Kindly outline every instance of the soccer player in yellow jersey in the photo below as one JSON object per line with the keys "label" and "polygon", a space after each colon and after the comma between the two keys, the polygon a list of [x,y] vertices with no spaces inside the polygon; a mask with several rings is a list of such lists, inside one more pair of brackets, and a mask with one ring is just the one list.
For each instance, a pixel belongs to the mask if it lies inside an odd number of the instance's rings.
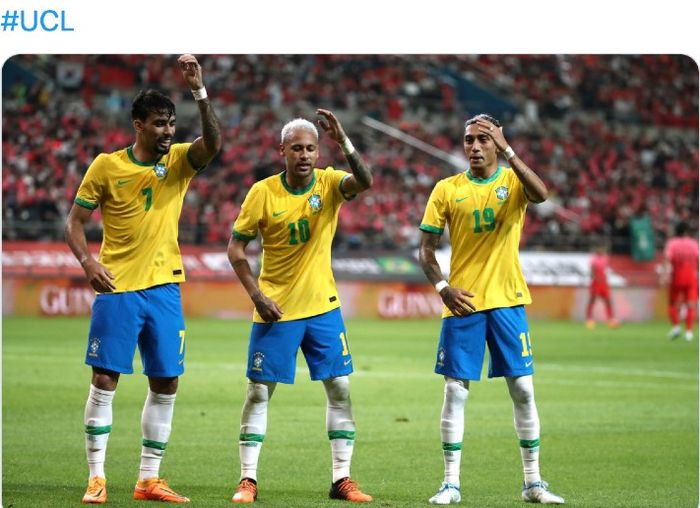
{"label": "soccer player in yellow jersey", "polygon": [[[257,497],[257,467],[260,450],[266,433],[268,404],[278,382],[294,383],[297,350],[301,348],[307,362],[312,380],[322,380],[327,396],[326,425],[332,453],[332,484],[329,494],[330,498],[369,503],[373,498],[362,492],[350,477],[350,465],[355,435],[349,392],[349,374],[353,371],[348,339],[340,310],[340,301],[331,268],[331,244],[336,229],[340,205],[372,186],[372,176],[332,112],[318,108],[319,125],[342,148],[352,173],[328,167],[324,169],[315,167],[319,155],[318,132],[314,124],[300,117],[286,124],[281,131],[280,155],[285,159],[286,169],[253,185],[246,197],[234,225],[228,248],[229,260],[255,306],[249,345],[247,376],[249,380],[241,420],[239,443],[241,470],[240,483],[232,499],[234,503],[253,503]],[[253,277],[244,249],[259,233],[262,240],[262,267],[258,281]]]}
{"label": "soccer player in yellow jersey", "polygon": [[[427,277],[439,293],[444,303],[442,327],[437,353],[435,372],[445,377],[444,399],[441,417],[441,433],[445,471],[444,481],[436,494],[428,500],[433,504],[458,503],[461,499],[459,478],[464,424],[464,410],[471,380],[479,380],[486,344],[490,347],[489,377],[504,377],[513,403],[515,430],[519,439],[524,475],[522,498],[526,502],[562,504],[564,499],[548,490],[548,485],[540,478],[539,463],[540,425],[534,398],[532,352],[524,305],[532,302],[519,263],[518,247],[528,202],[540,203],[547,199],[547,188],[538,176],[516,155],[505,139],[500,122],[483,113],[466,121],[463,142],[464,151],[469,160],[469,169],[465,172],[439,181],[430,196],[421,225],[420,262]],[[449,283],[444,280],[434,254],[446,224],[449,228],[451,247]],[[511,166],[498,165],[499,152]]]}
{"label": "soccer player in yellow jersey", "polygon": [[[68,217],[65,232],[66,241],[83,268],[88,281],[97,294],[93,307],[85,362],[92,367],[92,381],[84,415],[89,484],[82,502],[102,505],[107,499],[104,465],[108,438],[112,425],[112,403],[120,374],[131,374],[135,349],[138,344],[149,388],[141,419],[143,436],[139,476],[134,493],[135,499],[182,503],[190,500],[172,491],[159,476],[160,463],[170,435],[178,378],[184,371],[185,331],[179,284],[186,279],[178,245],[178,223],[184,197],[191,180],[215,155],[221,148],[220,127],[203,84],[201,67],[194,56],[187,54],[177,59],[184,79],[192,91],[200,112],[203,135],[191,143],[173,144],[176,123],[175,106],[168,97],[155,90],[141,91],[133,100],[131,115],[136,138],[133,145],[117,151],[98,155],[86,172]],[[101,209],[104,233],[99,259],[95,260],[88,249],[84,227],[97,206]]]}

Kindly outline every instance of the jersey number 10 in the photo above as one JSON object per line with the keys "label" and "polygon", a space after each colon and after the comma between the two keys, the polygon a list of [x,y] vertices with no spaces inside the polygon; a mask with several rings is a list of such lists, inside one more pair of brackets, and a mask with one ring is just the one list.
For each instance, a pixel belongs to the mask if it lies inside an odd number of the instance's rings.
{"label": "jersey number 10", "polygon": [[295,245],[301,242],[305,243],[309,240],[310,236],[310,228],[309,223],[307,219],[300,219],[296,224],[292,223],[288,224],[288,228],[290,233],[289,245]]}

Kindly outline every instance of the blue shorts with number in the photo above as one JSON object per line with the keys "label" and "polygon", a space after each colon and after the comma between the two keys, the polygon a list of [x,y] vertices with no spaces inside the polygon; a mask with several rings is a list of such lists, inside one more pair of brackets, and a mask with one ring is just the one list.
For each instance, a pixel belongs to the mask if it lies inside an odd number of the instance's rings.
{"label": "blue shorts with number", "polygon": [[184,373],[185,337],[185,329],[179,283],[171,283],[142,290],[119,293],[109,293],[97,295],[93,304],[91,322],[85,363],[95,367],[126,374],[133,373],[133,360],[137,344],[140,352],[144,375],[152,377],[175,377]]}
{"label": "blue shorts with number", "polygon": [[468,380],[480,380],[486,343],[489,349],[489,366],[488,377],[514,377],[532,374],[534,370],[528,327],[524,306],[498,308],[473,313],[469,315],[444,318],[438,347],[435,372],[452,378]]}
{"label": "blue shorts with number", "polygon": [[257,381],[279,382],[293,384],[295,377],[297,352],[300,347],[305,357],[312,380],[322,380],[350,374],[353,370],[347,335],[339,307],[326,313],[304,319],[267,323],[253,323],[249,341],[247,378]]}

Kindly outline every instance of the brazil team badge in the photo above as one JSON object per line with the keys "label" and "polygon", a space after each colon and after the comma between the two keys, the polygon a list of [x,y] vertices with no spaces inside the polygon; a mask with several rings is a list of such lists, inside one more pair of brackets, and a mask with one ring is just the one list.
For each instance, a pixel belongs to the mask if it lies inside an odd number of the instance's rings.
{"label": "brazil team badge", "polygon": [[312,214],[316,214],[321,211],[322,207],[322,202],[319,195],[317,194],[312,194],[308,199],[312,212]]}
{"label": "brazil team badge", "polygon": [[164,178],[169,170],[167,168],[163,163],[159,162],[154,166],[153,170],[158,178]]}
{"label": "brazil team badge", "polygon": [[262,367],[264,358],[264,354],[261,352],[255,352],[253,355],[253,359],[252,364],[253,362],[252,370],[257,371],[262,371]]}
{"label": "brazil team badge", "polygon": [[99,356],[97,354],[100,344],[100,339],[96,337],[90,339],[89,350],[88,356],[95,357]]}
{"label": "brazil team badge", "polygon": [[438,352],[437,365],[441,367],[444,367],[444,363],[446,356],[445,349],[442,347],[440,347]]}
{"label": "brazil team badge", "polygon": [[500,186],[494,190],[497,198],[502,201],[504,201],[508,196],[508,188],[504,186]]}

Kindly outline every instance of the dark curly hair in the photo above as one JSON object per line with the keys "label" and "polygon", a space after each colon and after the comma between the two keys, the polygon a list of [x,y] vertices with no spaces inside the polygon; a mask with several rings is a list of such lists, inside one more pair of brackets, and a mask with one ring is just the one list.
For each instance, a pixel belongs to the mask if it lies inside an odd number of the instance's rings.
{"label": "dark curly hair", "polygon": [[131,116],[132,120],[137,120],[145,121],[150,113],[162,113],[166,114],[170,117],[175,114],[175,105],[169,97],[156,90],[150,89],[139,91],[132,103]]}

